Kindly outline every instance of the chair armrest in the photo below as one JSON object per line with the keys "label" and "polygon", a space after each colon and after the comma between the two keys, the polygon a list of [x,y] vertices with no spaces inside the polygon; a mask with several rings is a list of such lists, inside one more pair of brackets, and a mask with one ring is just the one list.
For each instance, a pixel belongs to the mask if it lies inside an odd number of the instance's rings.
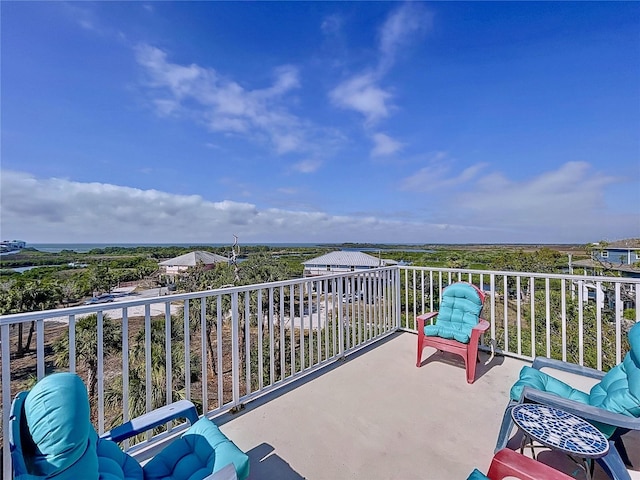
{"label": "chair armrest", "polygon": [[147,413],[133,419],[101,435],[101,438],[118,442],[152,429],[158,426],[178,418],[186,418],[193,425],[199,418],[194,404],[186,400],[180,400]]}
{"label": "chair armrest", "polygon": [[602,379],[606,373],[592,368],[558,360],[540,356],[535,358],[531,368],[539,370],[546,367],[580,375],[583,376],[596,379]]}
{"label": "chair armrest", "polygon": [[237,480],[237,476],[235,467],[233,463],[231,463],[214,473],[204,478],[203,480]]}
{"label": "chair armrest", "polygon": [[488,321],[484,320],[485,319],[480,319],[478,324],[472,328],[471,333],[470,340],[470,344],[477,344],[479,340],[481,334],[488,329],[490,325],[489,325]]}
{"label": "chair armrest", "polygon": [[423,331],[426,321],[430,320],[434,317],[438,315],[438,312],[430,312],[416,317],[416,321],[417,323],[416,327],[418,331]]}
{"label": "chair armrest", "polygon": [[541,391],[531,387],[525,387],[521,395],[520,403],[527,401],[548,405],[573,414],[579,417],[617,427],[626,428],[634,430],[640,430],[640,418],[633,417],[613,412],[583,403],[561,397],[555,394]]}
{"label": "chair armrest", "polygon": [[487,330],[490,326],[489,322],[487,320],[480,318],[478,324],[474,326],[472,330],[476,330],[480,332],[483,332]]}

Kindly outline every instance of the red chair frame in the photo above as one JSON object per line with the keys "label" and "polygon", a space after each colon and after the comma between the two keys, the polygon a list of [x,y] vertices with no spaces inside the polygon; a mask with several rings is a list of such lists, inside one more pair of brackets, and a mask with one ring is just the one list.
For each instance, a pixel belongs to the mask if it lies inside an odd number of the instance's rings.
{"label": "red chair frame", "polygon": [[496,453],[491,463],[487,476],[491,480],[501,480],[505,478],[511,478],[515,477],[521,480],[575,480],[574,478],[545,464],[506,448]]}
{"label": "red chair frame", "polygon": [[[431,312],[426,314],[421,315],[416,318],[418,334],[417,359],[416,367],[420,367],[422,362],[422,352],[425,347],[430,346],[440,351],[444,351],[456,354],[463,358],[465,364],[467,383],[471,384],[475,381],[476,365],[479,361],[478,356],[478,346],[481,334],[489,328],[489,323],[484,319],[479,317],[478,323],[472,330],[470,339],[468,343],[462,343],[452,339],[447,339],[434,336],[425,336],[424,331],[425,323],[438,315],[438,312]],[[484,304],[485,294],[475,285],[469,284],[476,290],[482,303]]]}

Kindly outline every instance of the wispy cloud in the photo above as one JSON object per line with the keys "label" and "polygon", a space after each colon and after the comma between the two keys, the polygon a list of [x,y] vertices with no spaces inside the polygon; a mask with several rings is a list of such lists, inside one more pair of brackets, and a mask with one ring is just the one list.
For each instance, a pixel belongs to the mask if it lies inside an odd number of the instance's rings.
{"label": "wispy cloud", "polygon": [[600,238],[604,235],[608,238],[623,238],[637,235],[640,224],[637,219],[637,213],[631,213],[635,208],[628,205],[608,206],[605,199],[606,190],[614,184],[624,185],[625,179],[597,172],[587,162],[568,162],[555,169],[543,172],[536,176],[525,180],[514,180],[499,172],[489,171],[486,164],[476,164],[457,171],[456,162],[450,161],[445,153],[441,152],[438,159],[404,180],[401,188],[421,194],[430,193],[428,211],[433,222],[442,223],[446,221],[461,225],[491,227],[503,232],[497,237],[508,243],[507,237],[520,242],[580,242]]}
{"label": "wispy cloud", "polygon": [[[415,2],[406,2],[391,12],[381,27],[379,33],[378,56],[377,65],[372,65],[368,68],[345,79],[329,92],[329,97],[333,105],[340,108],[356,111],[364,117],[364,127],[369,129],[382,120],[388,117],[395,108],[393,101],[392,89],[381,85],[386,75],[395,62],[400,52],[405,48],[416,42],[431,26],[432,16],[422,5]],[[375,134],[371,136],[374,143],[371,156],[389,155],[399,150],[403,145],[382,134]]]}
{"label": "wispy cloud", "polygon": [[406,191],[422,192],[436,190],[445,190],[455,186],[465,184],[478,177],[478,175],[487,165],[483,163],[475,164],[462,169],[463,170],[456,169],[458,162],[451,158],[447,152],[435,152],[430,158],[427,165],[404,179],[400,183],[400,189]]}
{"label": "wispy cloud", "polygon": [[392,95],[378,86],[378,78],[371,72],[358,75],[351,78],[340,84],[330,92],[329,96],[333,104],[342,108],[354,110],[360,113],[365,117],[367,125],[371,125],[379,120],[388,116],[391,107],[388,103]]}
{"label": "wispy cloud", "polygon": [[318,170],[322,164],[322,162],[318,160],[312,159],[307,159],[296,163],[292,165],[292,169],[300,173],[312,173]]}
{"label": "wispy cloud", "polygon": [[607,210],[604,197],[605,187],[622,180],[613,176],[594,171],[589,163],[583,162],[567,162],[555,170],[545,172],[526,181],[512,181],[500,173],[492,173],[480,178],[456,197],[456,204],[479,218],[497,220],[512,226],[564,226],[568,227],[586,221],[599,223],[607,220],[598,217]]}
{"label": "wispy cloud", "polygon": [[393,12],[387,18],[380,31],[380,39],[379,48],[380,54],[379,69],[382,73],[387,70],[394,64],[399,51],[417,40],[432,26],[432,14],[425,9],[422,4],[415,2],[407,2]]}
{"label": "wispy cloud", "polygon": [[147,75],[145,86],[150,89],[152,100],[158,114],[162,116],[181,114],[195,118],[206,125],[212,131],[244,135],[256,139],[263,135],[269,139],[276,152],[283,153],[306,150],[306,136],[304,122],[287,110],[285,97],[300,86],[298,70],[290,65],[281,66],[273,71],[274,79],[272,85],[265,88],[249,90],[243,87],[238,83],[222,75],[212,68],[206,68],[195,64],[183,65],[170,62],[165,51],[150,45],[139,45],[136,49],[136,59]]}
{"label": "wispy cloud", "polygon": [[392,155],[392,154],[396,153],[402,149],[404,145],[402,143],[395,140],[389,136],[383,133],[377,133],[371,136],[374,142],[374,146],[370,154],[375,157]]}

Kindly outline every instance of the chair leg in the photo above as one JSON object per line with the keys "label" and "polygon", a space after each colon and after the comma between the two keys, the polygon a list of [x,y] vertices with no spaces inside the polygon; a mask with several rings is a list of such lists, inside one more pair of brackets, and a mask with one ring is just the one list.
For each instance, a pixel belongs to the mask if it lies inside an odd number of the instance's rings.
{"label": "chair leg", "polygon": [[478,354],[477,345],[474,346],[470,345],[467,347],[467,351],[465,359],[465,364],[467,375],[467,382],[470,384],[474,383],[477,364],[479,361]]}
{"label": "chair leg", "polygon": [[601,458],[598,458],[597,461],[612,480],[632,480],[626,468],[613,441],[609,441],[610,450],[608,454]]}
{"label": "chair leg", "polygon": [[622,435],[629,432],[629,429],[618,428],[611,437],[610,440],[613,441],[622,461],[626,467],[632,468],[632,464],[630,460],[625,446],[622,439]]}
{"label": "chair leg", "polygon": [[417,358],[416,367],[420,367],[421,365],[421,360],[423,349],[423,347],[424,335],[418,334],[417,351]]}
{"label": "chair leg", "polygon": [[511,410],[518,402],[510,401],[505,410],[496,445],[494,452],[494,454],[506,447],[509,439],[509,436],[513,428],[514,424],[511,414]]}
{"label": "chair leg", "polygon": [[475,359],[469,358],[469,354],[465,359],[465,366],[467,379],[467,383],[471,384],[473,383],[475,379],[476,365]]}

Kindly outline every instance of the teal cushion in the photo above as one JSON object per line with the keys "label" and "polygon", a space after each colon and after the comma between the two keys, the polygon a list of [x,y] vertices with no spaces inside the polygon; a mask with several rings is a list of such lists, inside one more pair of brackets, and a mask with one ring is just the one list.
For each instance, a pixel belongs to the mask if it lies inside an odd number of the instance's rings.
{"label": "teal cushion", "polygon": [[220,431],[216,425],[206,418],[201,418],[184,433],[181,438],[177,439],[164,449],[143,467],[145,480],[199,480],[221,469],[230,463],[234,464],[239,480],[243,480],[249,475],[249,457],[244,453]]}
{"label": "teal cushion", "polygon": [[489,477],[488,477],[482,473],[477,469],[474,469],[472,473],[467,477],[467,480],[489,480]]}
{"label": "teal cushion", "polygon": [[[588,394],[574,389],[567,384],[544,373],[526,366],[521,370],[519,379],[511,389],[510,395],[513,400],[519,400],[524,387],[529,386],[542,391],[554,393],[562,397],[571,399],[613,412],[635,417],[640,417],[640,323],[636,323],[630,330],[628,334],[630,349],[622,363],[610,370],[598,383],[593,386]],[[616,431],[614,427],[593,422],[605,435],[610,436]]]}
{"label": "teal cushion", "polygon": [[610,370],[599,383],[593,386],[590,393],[590,404],[610,411],[636,417],[640,417],[640,322],[630,329],[628,336],[630,348],[622,363]]}
{"label": "teal cushion", "polygon": [[[95,449],[96,436],[90,421],[90,410],[86,389],[81,379],[73,373],[60,373],[50,375],[40,380],[27,395],[24,406],[25,418],[32,438],[37,448],[33,458],[29,459],[34,473],[45,476],[54,475],[58,478],[79,478],[79,472],[83,472],[82,478],[97,479],[97,455]],[[93,476],[89,472],[96,472]]]}
{"label": "teal cushion", "polygon": [[573,388],[569,385],[545,373],[527,366],[521,368],[519,380],[512,386],[510,393],[511,400],[520,400],[522,392],[525,386],[529,386],[541,391],[554,393],[562,397],[574,400],[582,403],[589,404],[589,394]]}
{"label": "teal cushion", "polygon": [[144,477],[142,468],[137,461],[121,450],[116,443],[109,440],[102,439],[98,439],[97,443],[98,467],[100,480],[143,480]]}
{"label": "teal cushion", "polygon": [[465,282],[460,282],[448,286],[443,292],[442,299],[434,325],[428,325],[424,327],[424,333],[428,336],[436,336],[448,339],[453,339],[462,343],[469,343],[472,329],[479,323],[479,316],[483,306],[482,301],[478,292],[474,286]]}

